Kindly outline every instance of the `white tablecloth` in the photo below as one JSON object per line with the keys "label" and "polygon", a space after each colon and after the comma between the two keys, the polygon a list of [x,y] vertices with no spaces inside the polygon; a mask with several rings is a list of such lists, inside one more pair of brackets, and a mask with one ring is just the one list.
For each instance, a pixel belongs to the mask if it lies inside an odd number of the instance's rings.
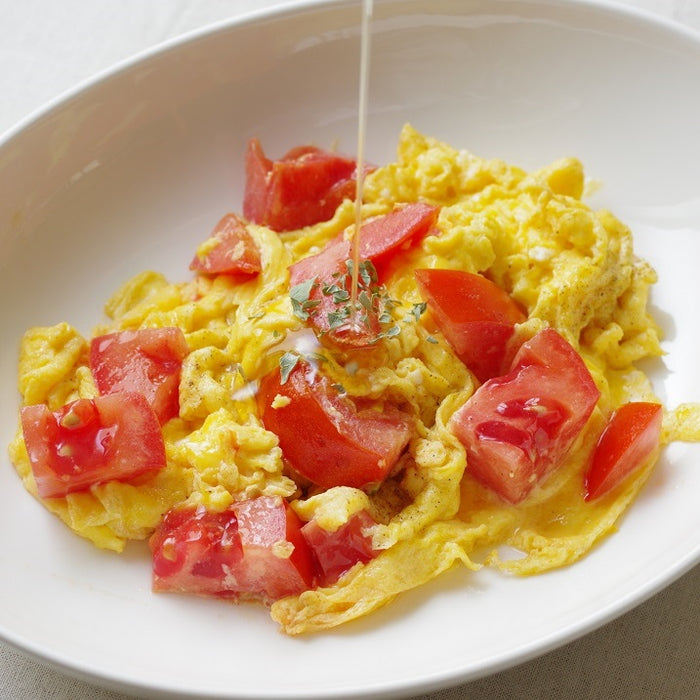
{"label": "white tablecloth", "polygon": [[[286,4],[281,0],[0,0],[0,133],[65,90],[137,52],[188,31],[255,9]],[[468,684],[423,696],[423,700],[542,698],[562,700],[687,700],[700,699],[700,566],[696,568],[658,595],[615,621],[581,639],[520,666]],[[0,698],[10,700],[121,700],[128,697],[78,681],[27,657],[0,642]],[[700,0],[624,0],[620,2],[700,29]]]}

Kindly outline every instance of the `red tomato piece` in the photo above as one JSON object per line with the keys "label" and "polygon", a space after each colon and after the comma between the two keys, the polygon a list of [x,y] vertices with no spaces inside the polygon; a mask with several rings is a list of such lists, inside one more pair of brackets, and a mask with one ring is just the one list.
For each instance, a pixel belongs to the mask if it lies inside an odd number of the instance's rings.
{"label": "red tomato piece", "polygon": [[270,601],[289,595],[294,595],[314,586],[314,566],[311,552],[301,532],[302,523],[283,498],[263,496],[232,505],[236,513],[244,556],[240,569],[239,580],[246,594]]}
{"label": "red tomato piece", "polygon": [[[292,287],[310,280],[316,280],[316,284],[310,291],[309,300],[317,305],[307,321],[321,337],[327,337],[332,344],[345,348],[351,347],[358,348],[370,346],[374,343],[381,328],[379,321],[380,309],[360,310],[338,328],[334,328],[329,318],[340,309],[332,294],[323,293],[324,288],[339,283],[350,291],[350,281],[346,262],[352,259],[352,243],[340,236],[332,240],[317,254],[304,258],[290,267],[290,282]],[[398,208],[388,214],[368,221],[360,228],[360,258],[364,261],[369,260],[374,265],[385,262],[398,250],[427,235],[434,225],[439,211],[437,207],[415,202]],[[367,320],[361,323],[358,316],[365,316]]]}
{"label": "red tomato piece", "polygon": [[243,550],[238,530],[238,523],[235,511],[231,508],[217,513],[207,510],[204,506],[192,507],[174,508],[168,512],[149,540],[153,561],[152,587],[154,591],[161,592],[168,591],[173,592],[223,596],[232,595],[237,585],[235,572],[243,558]]}
{"label": "red tomato piece", "polygon": [[258,139],[252,137],[249,141],[246,156],[246,179],[243,208],[244,216],[249,220],[266,226],[278,232],[293,230],[330,219],[344,199],[355,197],[356,160],[310,146],[294,148],[279,160],[274,161],[267,158]]}
{"label": "red tomato piece", "polygon": [[182,330],[176,327],[167,327],[122,331],[93,338],[90,347],[90,367],[100,394],[134,392],[143,394],[152,406],[162,424],[179,413],[179,385],[182,362],[189,350]]}
{"label": "red tomato piece", "polygon": [[276,434],[285,458],[296,471],[314,483],[325,488],[342,485],[359,488],[380,482],[390,473],[407,444],[411,434],[411,422],[408,416],[393,406],[385,405],[381,411],[371,407],[359,409],[350,397],[339,394],[330,384],[327,378],[320,375],[306,362],[299,360],[283,384],[279,368],[261,379],[258,395],[258,408],[265,428]]}
{"label": "red tomato piece", "polygon": [[373,518],[365,511],[359,511],[351,516],[348,521],[333,532],[325,531],[314,519],[304,524],[301,531],[313,554],[317,565],[319,584],[323,586],[333,585],[341,576],[359,562],[366,563],[376,556],[378,552],[372,548],[372,537],[362,532],[376,524]]}
{"label": "red tomato piece", "polygon": [[[375,266],[384,261],[402,247],[421,239],[433,229],[439,212],[438,207],[418,202],[398,207],[388,214],[374,218],[362,224],[360,231],[360,260],[370,260]],[[290,281],[292,286],[315,277],[319,280],[328,280],[334,274],[346,272],[345,261],[352,259],[352,244],[341,235],[330,241],[320,253],[304,258],[290,267]]]}
{"label": "red tomato piece", "polygon": [[245,275],[255,275],[261,271],[261,260],[259,247],[248,230],[244,221],[234,214],[229,213],[218,222],[205,246],[205,252],[198,251],[190,264],[190,269],[208,274]]}
{"label": "red tomato piece", "polygon": [[314,572],[311,552],[301,533],[301,522],[282,498],[261,497],[233,504],[221,513],[212,512],[203,507],[175,508],[168,513],[149,541],[153,556],[153,590],[160,592],[165,591],[236,598],[253,599],[269,602],[288,595],[298,594],[314,585]]}
{"label": "red tomato piece", "polygon": [[396,206],[393,211],[387,214],[370,219],[362,224],[360,231],[360,258],[370,260],[378,267],[399,250],[425,237],[435,226],[439,212],[439,207],[420,202]]}
{"label": "red tomato piece", "polygon": [[472,396],[450,419],[449,428],[466,447],[469,472],[507,502],[520,503],[542,479],[562,464],[594,408],[600,393],[582,359],[571,345],[553,329],[545,329],[523,344],[513,360],[511,370],[507,375],[489,380],[479,387]]}
{"label": "red tomato piece", "polygon": [[585,476],[585,500],[589,501],[601,497],[618,485],[642,465],[659,448],[663,413],[661,404],[647,402],[631,402],[623,405],[613,413],[595,448],[591,463]]}
{"label": "red tomato piece", "polygon": [[163,468],[166,464],[164,444],[159,423],[151,407],[142,395],[121,393],[98,397],[93,400],[80,399],[66,405],[56,412],[51,411],[43,404],[24,407],[20,413],[24,439],[39,495],[44,498],[62,497],[72,492],[88,490],[93,485],[112,480],[127,481],[147,472]]}
{"label": "red tomato piece", "polygon": [[513,335],[515,324],[526,321],[526,316],[518,305],[505,291],[483,276],[463,271],[442,269],[419,269],[414,272],[422,296],[427,302],[435,323],[457,355],[482,383],[488,379],[502,374],[509,367],[508,342]]}

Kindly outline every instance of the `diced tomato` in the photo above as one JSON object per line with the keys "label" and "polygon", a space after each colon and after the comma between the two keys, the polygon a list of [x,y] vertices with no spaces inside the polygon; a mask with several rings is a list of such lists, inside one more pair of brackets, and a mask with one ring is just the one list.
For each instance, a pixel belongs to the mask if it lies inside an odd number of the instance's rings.
{"label": "diced tomato", "polygon": [[190,269],[209,274],[242,275],[255,275],[261,271],[261,259],[259,247],[246,227],[246,223],[233,213],[228,213],[216,225],[209,238],[198,250],[190,264]]}
{"label": "diced tomato", "polygon": [[374,265],[378,267],[399,250],[420,240],[433,230],[439,213],[439,207],[420,202],[396,206],[389,214],[372,218],[363,223],[360,228],[360,258],[364,260],[371,260]]}
{"label": "diced tomato", "polygon": [[[360,260],[370,260],[375,266],[385,260],[404,246],[421,239],[433,229],[439,212],[438,207],[418,202],[398,207],[388,214],[374,218],[362,224],[360,228]],[[334,273],[345,272],[345,261],[352,258],[352,243],[341,235],[330,241],[320,253],[304,258],[290,267],[290,282],[292,286],[315,277],[320,280],[328,280]]]}
{"label": "diced tomato", "polygon": [[246,156],[246,179],[243,208],[244,216],[250,221],[267,226],[277,232],[293,230],[331,219],[339,206],[345,198],[353,199],[355,193],[356,163],[354,159],[343,156],[311,146],[304,146],[293,149],[279,160],[271,160],[267,158],[258,139],[253,138],[249,140]]}
{"label": "diced tomato", "polygon": [[543,478],[562,465],[570,449],[586,423],[599,397],[600,393],[582,359],[572,346],[554,329],[545,329],[523,344],[513,360],[511,370],[507,375],[489,380],[479,387],[472,396],[450,419],[449,427],[466,448],[469,473],[510,503],[520,503]]}
{"label": "diced tomato", "polygon": [[661,404],[646,402],[631,402],[623,405],[613,413],[595,448],[590,465],[585,476],[585,500],[589,501],[600,497],[614,488],[645,463],[648,459],[659,447],[663,412]]}
{"label": "diced tomato", "polygon": [[313,519],[303,525],[301,532],[310,547],[317,565],[319,584],[323,586],[333,585],[341,576],[359,562],[366,563],[376,556],[377,552],[372,548],[372,537],[364,532],[376,523],[366,510],[355,512],[348,521],[332,532],[325,530]]}
{"label": "diced tomato", "polygon": [[518,305],[505,291],[483,276],[463,271],[442,269],[419,269],[414,272],[422,296],[427,302],[435,323],[457,355],[475,375],[480,382],[502,374],[508,369],[512,357],[508,357],[508,342],[513,334],[515,325],[526,320],[526,316]]}
{"label": "diced tomato", "polygon": [[212,512],[203,507],[176,508],[168,513],[150,539],[150,545],[153,556],[153,590],[260,600],[269,602],[288,595],[298,594],[314,585],[314,572],[311,552],[301,533],[301,522],[282,498],[260,497],[233,504],[222,512]]}
{"label": "diced tomato", "polygon": [[326,377],[319,374],[305,361],[299,360],[283,384],[279,368],[261,379],[258,395],[258,407],[264,426],[278,436],[280,448],[292,468],[314,483],[326,488],[342,485],[360,488],[383,481],[394,467],[410,438],[412,424],[408,416],[393,406],[386,405],[380,410],[374,407],[358,408],[352,399],[337,392]]}
{"label": "diced tomato", "polygon": [[246,594],[266,600],[275,600],[284,596],[298,594],[314,585],[314,568],[311,552],[301,533],[302,522],[283,499],[264,496],[234,504],[244,556],[239,579]]}
{"label": "diced tomato", "polygon": [[163,468],[166,462],[164,444],[159,423],[151,407],[141,394],[121,394],[98,397],[93,400],[80,399],[68,404],[55,413],[43,404],[24,407],[20,413],[24,439],[39,495],[44,498],[61,497],[73,492],[86,490],[94,485],[111,480],[128,481],[146,472]]}
{"label": "diced tomato", "polygon": [[90,347],[90,367],[100,394],[131,392],[142,393],[152,406],[162,424],[179,413],[179,385],[182,362],[189,349],[182,330],[175,327],[121,331],[93,338]]}
{"label": "diced tomato", "polygon": [[243,558],[243,550],[238,530],[238,523],[235,511],[231,507],[219,513],[210,511],[203,506],[173,508],[166,515],[149,540],[153,558],[153,571],[152,586],[154,591],[166,591],[207,595],[231,595],[237,585],[236,570]]}
{"label": "diced tomato", "polygon": [[[360,348],[374,343],[380,330],[379,316],[381,311],[377,309],[364,309],[350,315],[350,321],[334,329],[330,320],[339,307],[332,294],[324,293],[324,289],[342,280],[346,290],[350,290],[347,262],[352,259],[352,242],[340,236],[332,240],[317,254],[304,258],[290,267],[290,283],[292,287],[313,279],[317,281],[309,295],[309,300],[316,304],[308,322],[320,336],[326,337],[330,334],[330,341],[337,346]],[[439,211],[437,207],[421,203],[413,203],[398,208],[386,215],[375,218],[363,224],[360,229],[360,258],[375,265],[386,262],[397,250],[422,238],[433,229]],[[359,322],[358,316],[364,316],[367,321]]]}

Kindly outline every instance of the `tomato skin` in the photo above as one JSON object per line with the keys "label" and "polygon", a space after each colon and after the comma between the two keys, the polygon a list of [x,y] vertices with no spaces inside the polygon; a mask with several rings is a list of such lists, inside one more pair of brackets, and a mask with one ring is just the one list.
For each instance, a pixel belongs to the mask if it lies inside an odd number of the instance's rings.
{"label": "tomato skin", "polygon": [[189,350],[182,329],[175,327],[120,331],[93,338],[90,345],[90,368],[99,392],[104,395],[114,393],[142,393],[153,408],[161,424],[179,414],[179,385],[182,362]]}
{"label": "tomato skin", "polygon": [[480,382],[502,374],[509,364],[508,343],[513,334],[515,325],[526,321],[526,316],[517,304],[505,291],[483,276],[459,270],[435,269],[417,269],[414,273],[422,296],[427,302],[435,323],[457,355],[472,371]]}
{"label": "tomato skin", "polygon": [[313,586],[315,582],[311,551],[301,535],[301,524],[297,516],[282,498],[263,496],[232,504],[222,512],[212,512],[201,506],[178,507],[168,512],[148,542],[153,556],[152,590],[222,597],[254,599],[267,603],[288,595],[297,594]]}
{"label": "tomato skin", "polygon": [[360,258],[370,260],[378,268],[399,250],[420,240],[433,230],[439,213],[439,207],[421,202],[417,202],[398,206],[387,214],[369,219],[360,226]]}
{"label": "tomato skin", "polygon": [[63,497],[70,493],[89,489],[93,485],[112,480],[127,481],[147,472],[163,468],[166,463],[164,446],[159,421],[143,395],[121,393],[89,399],[79,399],[52,413],[45,404],[26,406],[20,411],[24,439],[39,495],[43,498]]}
{"label": "tomato skin", "polygon": [[375,520],[371,517],[367,511],[361,510],[350,516],[349,520],[333,532],[326,531],[313,519],[303,525],[301,532],[313,553],[317,568],[319,586],[330,586],[337,582],[340,577],[359,562],[364,563],[368,562],[379,553],[372,548],[372,538],[362,532],[376,524]]}
{"label": "tomato skin", "polygon": [[[300,360],[290,373],[285,383],[281,383],[281,374],[278,367],[261,379],[258,394],[258,410],[265,428],[276,434],[284,457],[295,470],[314,483],[325,488],[342,485],[360,488],[383,481],[391,471],[407,444],[411,434],[411,422],[407,415],[388,405],[380,412],[371,408],[359,409],[350,398],[339,394],[331,387],[327,378],[320,375],[307,363]],[[284,399],[272,407],[277,396]]]}
{"label": "tomato skin", "polygon": [[278,232],[294,230],[332,218],[337,208],[345,198],[354,198],[356,160],[310,146],[302,146],[291,150],[278,161],[267,158],[258,139],[252,137],[248,144],[246,155],[246,181],[243,206],[244,216],[250,221],[267,226]]}
{"label": "tomato skin", "polygon": [[472,475],[506,501],[515,504],[521,502],[541,480],[562,464],[597,403],[600,393],[582,359],[571,345],[553,329],[545,329],[523,344],[514,359],[509,374],[489,380],[479,387],[472,396],[450,419],[449,428],[466,447],[468,468]]}
{"label": "tomato skin", "polygon": [[229,275],[254,275],[259,273],[262,268],[259,247],[248,230],[244,221],[234,214],[229,212],[217,224],[213,230],[207,243],[216,243],[207,247],[206,253],[202,254],[198,251],[193,258],[190,264],[190,269],[210,275],[222,274]]}
{"label": "tomato skin", "polygon": [[621,406],[611,416],[595,448],[590,465],[585,475],[585,500],[590,501],[601,497],[617,486],[642,465],[659,448],[663,413],[661,404],[649,402],[631,402]]}

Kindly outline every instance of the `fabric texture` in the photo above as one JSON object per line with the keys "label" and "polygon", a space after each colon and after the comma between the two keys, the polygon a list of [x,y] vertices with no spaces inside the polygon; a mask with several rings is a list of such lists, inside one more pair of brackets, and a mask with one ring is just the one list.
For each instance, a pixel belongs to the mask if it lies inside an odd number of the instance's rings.
{"label": "fabric texture", "polygon": [[[700,700],[700,567],[696,567],[663,591],[631,611],[586,636],[518,666],[459,686],[457,678],[451,687],[414,696],[423,700],[503,700],[513,698],[575,700]],[[0,30],[0,133],[5,131],[50,100],[117,63],[159,43],[208,24],[246,12],[286,4],[280,0],[118,0],[1,0],[3,19]],[[125,700],[128,696],[69,676],[0,642],[0,700]],[[700,30],[700,2],[696,0],[623,0],[616,5],[634,7]]]}

